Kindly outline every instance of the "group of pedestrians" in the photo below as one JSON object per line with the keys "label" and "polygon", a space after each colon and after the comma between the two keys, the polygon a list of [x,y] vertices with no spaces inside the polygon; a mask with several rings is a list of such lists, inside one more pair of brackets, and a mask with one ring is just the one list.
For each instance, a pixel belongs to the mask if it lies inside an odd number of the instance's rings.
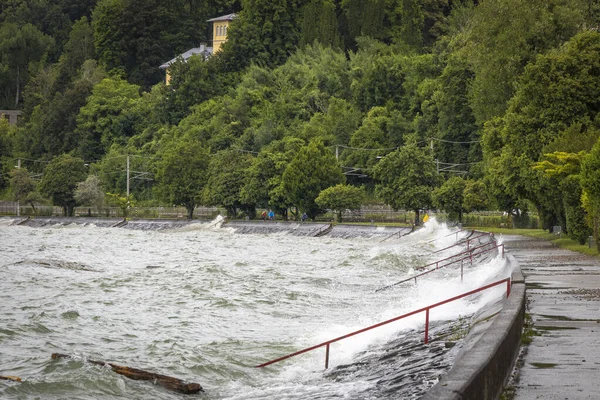
{"label": "group of pedestrians", "polygon": [[268,220],[274,220],[275,218],[275,214],[270,208],[268,212],[266,210],[262,212],[261,217],[262,220],[266,220],[268,217]]}
{"label": "group of pedestrians", "polygon": [[[264,221],[268,219],[269,220],[275,220],[275,214],[270,208],[269,211],[264,210],[261,215],[261,219]],[[305,213],[303,213],[301,217],[302,222],[305,222],[308,218],[307,214]]]}

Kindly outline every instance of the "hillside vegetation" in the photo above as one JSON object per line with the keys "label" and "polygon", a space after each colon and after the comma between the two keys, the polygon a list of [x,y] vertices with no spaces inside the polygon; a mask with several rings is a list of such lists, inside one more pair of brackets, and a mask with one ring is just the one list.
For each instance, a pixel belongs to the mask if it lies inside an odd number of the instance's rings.
{"label": "hillside vegetation", "polygon": [[[256,208],[272,208],[277,214],[294,219],[305,212],[312,218],[328,209],[356,208],[358,196],[378,199],[396,209],[420,210],[439,207],[460,220],[462,213],[477,210],[502,210],[514,215],[516,223],[530,211],[537,212],[545,229],[560,224],[570,237],[582,243],[593,233],[598,236],[600,199],[600,6],[596,0],[240,0],[5,0],[0,6],[0,109],[24,110],[18,128],[0,120],[1,190],[8,197],[31,202],[46,199],[70,212],[75,204],[99,204],[98,196],[123,204],[179,204],[193,211],[198,204],[224,206],[230,215],[256,216]],[[236,12],[222,51],[207,59],[198,56],[173,64],[168,87],[159,65],[212,38],[210,18]],[[130,196],[125,169],[130,160]]]}

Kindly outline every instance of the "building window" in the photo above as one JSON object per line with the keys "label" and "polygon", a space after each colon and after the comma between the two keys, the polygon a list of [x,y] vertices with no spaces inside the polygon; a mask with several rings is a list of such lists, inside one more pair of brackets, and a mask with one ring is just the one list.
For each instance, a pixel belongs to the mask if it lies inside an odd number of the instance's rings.
{"label": "building window", "polygon": [[224,26],[223,35],[226,36],[227,34],[227,26]]}

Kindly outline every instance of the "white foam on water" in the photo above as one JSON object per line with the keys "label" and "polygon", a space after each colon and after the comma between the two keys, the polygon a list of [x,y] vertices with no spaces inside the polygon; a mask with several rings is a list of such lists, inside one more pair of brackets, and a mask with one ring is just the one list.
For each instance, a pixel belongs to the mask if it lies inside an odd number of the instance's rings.
{"label": "white foam on water", "polygon": [[[360,239],[296,237],[292,235],[237,235],[232,228],[220,228],[226,218],[217,216],[213,221],[195,223],[163,233],[133,230],[84,227],[37,229],[0,225],[0,242],[5,244],[0,275],[0,317],[14,334],[2,342],[7,365],[22,365],[20,371],[27,378],[43,382],[59,382],[66,365],[45,368],[49,358],[39,356],[49,347],[58,352],[70,353],[163,372],[201,383],[206,389],[205,399],[255,399],[354,398],[377,382],[359,375],[347,380],[328,379],[323,375],[325,351],[324,347],[263,369],[253,368],[257,364],[332,339],[448,298],[507,276],[506,263],[500,257],[488,258],[478,265],[465,267],[462,284],[459,266],[445,268],[409,282],[378,293],[376,289],[409,276],[411,271],[440,257],[432,252],[451,245],[470,232],[458,233],[431,217],[424,227],[398,240],[381,243]],[[330,345],[330,367],[351,363],[363,352],[371,353],[410,328],[421,335],[426,317],[421,313]],[[500,288],[431,310],[431,321],[453,319],[475,312],[482,303],[503,296]],[[74,386],[66,391],[49,385],[32,391],[23,397],[91,399],[109,395],[110,389],[90,394]],[[66,269],[28,268],[21,262],[33,259],[88,265],[97,272]],[[153,386],[136,385],[138,392],[127,389],[124,398],[180,398]],[[77,369],[68,372],[74,382],[87,382],[90,372]],[[28,332],[40,324],[49,328],[43,335]],[[99,385],[110,386],[109,375],[98,374]],[[38,360],[30,369],[19,360]],[[77,318],[65,318],[64,311],[70,309]],[[7,393],[0,387],[0,397]],[[126,389],[133,385],[125,380]]]}

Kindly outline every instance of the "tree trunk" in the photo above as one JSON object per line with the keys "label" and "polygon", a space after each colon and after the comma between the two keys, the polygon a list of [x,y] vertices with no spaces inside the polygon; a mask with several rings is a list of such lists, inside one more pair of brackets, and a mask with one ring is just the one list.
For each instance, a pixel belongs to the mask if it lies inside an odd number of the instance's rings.
{"label": "tree trunk", "polygon": [[188,203],[187,205],[186,203],[187,217],[190,221],[191,220],[194,218],[193,215],[195,207],[195,204],[193,203]]}
{"label": "tree trunk", "polygon": [[420,216],[419,209],[416,209],[414,210],[415,214],[415,220],[414,225],[416,226],[420,226]]}
{"label": "tree trunk", "polygon": [[16,89],[15,108],[16,109],[18,109],[19,100],[20,96],[20,70],[18,66],[17,65],[17,70]]}
{"label": "tree trunk", "polygon": [[0,376],[0,380],[9,380],[17,382],[21,382],[22,381],[20,377],[14,376]]}
{"label": "tree trunk", "polygon": [[596,243],[596,247],[598,252],[600,253],[600,242],[599,238],[600,234],[599,229],[600,222],[600,218],[596,215],[591,218],[592,222],[593,234],[594,239]]}
{"label": "tree trunk", "polygon": [[[194,383],[187,383],[179,379],[172,377],[158,374],[138,369],[131,368],[101,361],[96,361],[88,359],[87,361],[93,364],[103,366],[109,366],[115,373],[123,375],[133,380],[141,380],[150,381],[156,384],[159,384],[167,389],[179,392],[185,394],[195,394],[203,390],[200,384]],[[57,353],[53,353],[51,357],[54,359],[63,358],[72,358],[69,355]]]}

